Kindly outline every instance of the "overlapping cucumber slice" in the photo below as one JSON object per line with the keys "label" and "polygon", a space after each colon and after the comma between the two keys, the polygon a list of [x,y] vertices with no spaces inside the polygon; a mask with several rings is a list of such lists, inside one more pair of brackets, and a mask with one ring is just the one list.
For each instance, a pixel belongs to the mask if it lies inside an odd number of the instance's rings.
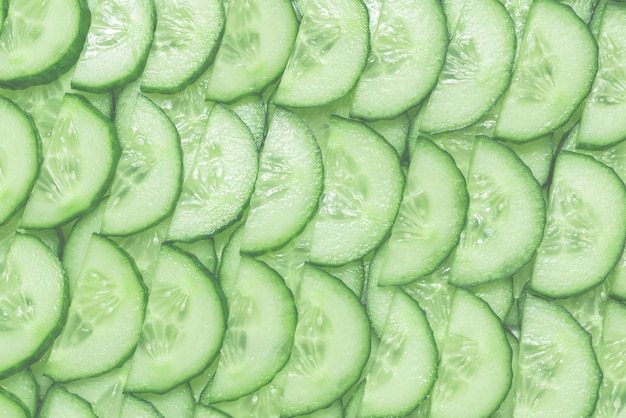
{"label": "overlapping cucumber slice", "polygon": [[541,241],[546,217],[545,206],[540,186],[526,165],[508,148],[490,139],[478,137],[475,142],[467,183],[470,200],[466,224],[453,259],[451,275],[451,283],[463,286],[473,286],[508,276],[514,273],[530,260]]}
{"label": "overlapping cucumber slice", "polygon": [[[76,62],[80,54],[88,32],[91,16],[88,6],[84,0],[21,0],[12,2],[0,35],[0,85],[11,88],[19,88],[48,83],[69,70]],[[58,27],[59,22],[63,22],[63,28]]]}
{"label": "overlapping cucumber slice", "polygon": [[136,92],[134,88],[126,88],[118,99],[118,116],[116,126],[122,150],[119,163],[116,169],[105,211],[101,232],[111,235],[127,235],[142,231],[156,224],[172,213],[180,193],[181,179],[183,170],[182,163],[182,153],[179,134],[172,122],[162,110],[146,97]]}
{"label": "overlapping cucumber slice", "polygon": [[79,95],[67,94],[60,109],[52,135],[43,141],[44,162],[41,167],[41,171],[26,205],[21,225],[25,228],[39,229],[60,226],[92,208],[105,192],[110,183],[120,152],[114,125],[85,99]]}
{"label": "overlapping cucumber slice", "polygon": [[212,100],[223,102],[230,102],[247,94],[260,92],[280,76],[286,65],[298,32],[298,24],[294,10],[289,0],[272,1],[264,0],[234,0],[230,3],[223,36],[213,64],[210,70],[210,81],[207,88],[207,96]]}
{"label": "overlapping cucumber slice", "polygon": [[612,169],[591,157],[569,152],[561,152],[557,157],[550,192],[548,207],[548,218],[542,240],[535,261],[531,286],[536,291],[552,297],[565,297],[582,293],[600,283],[611,271],[622,254],[624,240],[626,236],[626,188],[621,180]]}
{"label": "overlapping cucumber slice", "polygon": [[377,246],[383,239],[391,227],[396,215],[401,198],[404,181],[399,159],[393,148],[381,137],[363,124],[337,117],[332,117],[327,142],[322,148],[325,171],[324,190],[319,209],[313,220],[314,224],[313,240],[311,246],[311,261],[323,265],[341,265],[362,257]]}
{"label": "overlapping cucumber slice", "polygon": [[222,33],[225,18],[222,0],[190,0],[182,1],[154,0],[157,13],[156,26],[154,37],[141,79],[141,89],[145,92],[174,93],[180,91],[198,79],[204,72],[210,63],[213,51]]}
{"label": "overlapping cucumber slice", "polygon": [[153,0],[138,2],[126,0],[105,0],[101,1],[91,1],[91,24],[86,42],[73,74],[71,83],[73,88],[91,92],[105,92],[121,87],[137,79],[143,72],[153,40],[157,19],[155,6]]}
{"label": "overlapping cucumber slice", "polygon": [[405,111],[421,102],[435,84],[443,65],[448,38],[444,14],[440,3],[435,1],[414,2],[403,0],[387,0],[381,3],[374,29],[371,35],[371,47],[366,66],[356,86],[350,114],[355,117],[365,119],[388,119],[396,117]]}
{"label": "overlapping cucumber slice", "polygon": [[263,263],[244,256],[240,259],[236,280],[231,283],[221,283],[229,309],[228,325],[220,353],[219,363],[213,377],[202,395],[203,402],[208,404],[238,399],[255,391],[271,381],[289,359],[293,345],[297,316],[293,296],[282,278],[273,270]]}
{"label": "overlapping cucumber slice", "polygon": [[0,377],[9,376],[38,359],[49,347],[60,332],[64,322],[68,300],[68,292],[65,274],[55,254],[41,240],[28,235],[16,234],[12,241],[6,262],[0,275],[2,286],[0,290],[0,350]]}
{"label": "overlapping cucumber slice", "polygon": [[80,418],[96,418],[97,416],[88,402],[79,396],[70,392],[60,385],[53,385],[47,392],[42,404],[39,416],[51,418],[57,416],[70,416]]}
{"label": "overlapping cucumber slice", "polygon": [[0,413],[4,416],[18,418],[28,418],[29,416],[28,410],[24,407],[22,403],[16,397],[10,393],[0,389]]}
{"label": "overlapping cucumber slice", "polygon": [[589,92],[597,69],[597,45],[587,25],[567,6],[552,0],[541,0],[533,2],[529,12],[511,84],[504,97],[495,129],[496,137],[518,142],[523,142],[540,137],[555,130],[566,122]]}
{"label": "overlapping cucumber slice", "polygon": [[601,381],[601,372],[592,347],[590,336],[566,310],[554,303],[529,294],[524,298],[521,314],[521,330],[519,352],[519,371],[515,399],[514,416],[539,416],[543,415],[570,416],[589,416],[593,411]]}
{"label": "overlapping cucumber slice", "polygon": [[438,377],[431,395],[430,416],[435,417],[464,416],[487,416],[495,411],[507,394],[512,381],[511,358],[511,351],[499,319],[486,303],[467,290],[457,289],[453,295],[447,332],[440,351],[441,359]]}
{"label": "overlapping cucumber slice", "polygon": [[416,302],[398,288],[393,295],[380,341],[374,354],[374,359],[365,376],[363,393],[358,410],[358,416],[403,416],[414,410],[430,391],[437,375],[438,353],[431,329],[424,313]]}
{"label": "overlapping cucumber slice", "polygon": [[449,3],[458,3],[459,13],[447,51],[446,60],[437,83],[417,117],[421,131],[431,133],[455,130],[475,123],[491,109],[510,82],[516,47],[516,42],[513,22],[503,5],[498,1],[468,0]]}
{"label": "overlapping cucumber slice", "polygon": [[0,388],[13,395],[26,407],[31,416],[35,416],[39,406],[39,385],[30,369],[25,369],[20,372],[14,374],[7,378],[0,381]]}
{"label": "overlapping cucumber slice", "polygon": [[369,50],[369,38],[367,10],[363,2],[347,0],[311,0],[307,3],[294,46],[273,99],[276,104],[284,106],[303,107],[311,107],[329,103],[346,95],[353,88],[365,66]]}
{"label": "overlapping cucumber slice", "polygon": [[313,133],[305,123],[290,112],[277,107],[272,116],[272,120],[261,151],[258,174],[251,200],[248,214],[245,221],[241,251],[250,254],[260,254],[283,246],[300,232],[315,213],[322,191],[324,170],[321,151]]}
{"label": "overlapping cucumber slice", "polygon": [[298,322],[295,333],[294,350],[290,360],[277,378],[279,386],[282,390],[282,410],[281,415],[290,416],[306,414],[329,405],[346,392],[357,381],[369,355],[370,341],[370,330],[365,311],[354,294],[339,280],[316,268],[309,265],[305,267],[298,299],[296,301],[298,312]]}
{"label": "overlapping cucumber slice", "polygon": [[125,386],[127,391],[163,393],[186,381],[202,371],[219,352],[226,326],[226,320],[221,297],[211,277],[188,256],[168,246],[162,246],[155,274],[151,282],[146,317],[137,349],[130,361],[130,372]]}
{"label": "overlapping cucumber slice", "polygon": [[174,211],[168,233],[171,240],[191,240],[210,235],[226,227],[237,219],[247,204],[253,191],[258,169],[258,151],[251,132],[236,114],[222,105],[215,105],[210,114],[203,136],[194,143],[195,152],[193,162],[184,179],[181,194]]}
{"label": "overlapping cucumber slice", "polygon": [[39,173],[39,169],[41,158],[41,145],[38,132],[30,116],[11,101],[0,97],[0,118],[3,122],[3,129],[6,135],[0,146],[0,224],[5,223],[15,212],[18,208],[24,205]]}
{"label": "overlapping cucumber slice", "polygon": [[59,382],[94,376],[108,371],[120,365],[132,355],[140,336],[145,316],[145,308],[147,301],[147,293],[142,280],[131,258],[110,240],[93,234],[88,244],[80,276],[71,291],[71,298],[67,322],[52,349],[45,367],[45,374]]}
{"label": "overlapping cucumber slice", "polygon": [[433,272],[450,253],[457,244],[466,221],[467,210],[469,201],[464,178],[451,156],[426,139],[420,139],[415,147],[408,172],[403,196],[398,215],[392,228],[379,282],[380,285],[401,284],[408,283]]}
{"label": "overlapping cucumber slice", "polygon": [[621,23],[626,15],[626,8],[619,2],[609,1],[606,5],[601,20],[600,32],[597,36],[599,51],[598,71],[594,81],[592,89],[586,101],[581,118],[577,141],[577,146],[583,148],[605,148],[618,143],[626,138],[626,125],[620,116],[626,108],[623,98],[623,86],[625,73],[626,61],[620,52],[626,48],[626,30]]}

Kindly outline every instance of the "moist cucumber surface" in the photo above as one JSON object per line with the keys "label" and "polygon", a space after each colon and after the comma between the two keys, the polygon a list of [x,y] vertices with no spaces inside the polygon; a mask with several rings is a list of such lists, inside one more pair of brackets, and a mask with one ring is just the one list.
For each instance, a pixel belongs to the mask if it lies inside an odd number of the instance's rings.
{"label": "moist cucumber surface", "polygon": [[60,416],[185,418],[390,417],[626,417],[624,374],[626,291],[626,140],[621,113],[625,100],[624,6],[618,0],[201,0],[0,0],[0,417]]}

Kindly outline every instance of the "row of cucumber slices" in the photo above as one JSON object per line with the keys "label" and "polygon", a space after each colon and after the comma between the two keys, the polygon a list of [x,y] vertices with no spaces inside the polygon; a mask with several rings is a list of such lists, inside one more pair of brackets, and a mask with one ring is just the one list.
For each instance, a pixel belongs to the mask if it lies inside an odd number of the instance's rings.
{"label": "row of cucumber slices", "polygon": [[624,353],[626,349],[626,158],[626,89],[626,6],[617,0],[423,0],[0,0],[0,265],[0,417],[453,417],[626,416]]}

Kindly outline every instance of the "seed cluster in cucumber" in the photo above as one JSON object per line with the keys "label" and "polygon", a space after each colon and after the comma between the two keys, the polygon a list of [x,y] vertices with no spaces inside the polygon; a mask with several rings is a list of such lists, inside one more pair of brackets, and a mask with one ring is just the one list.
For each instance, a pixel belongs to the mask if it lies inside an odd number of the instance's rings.
{"label": "seed cluster in cucumber", "polygon": [[626,117],[626,2],[611,0],[0,0],[0,417],[198,418],[571,417],[626,417]]}

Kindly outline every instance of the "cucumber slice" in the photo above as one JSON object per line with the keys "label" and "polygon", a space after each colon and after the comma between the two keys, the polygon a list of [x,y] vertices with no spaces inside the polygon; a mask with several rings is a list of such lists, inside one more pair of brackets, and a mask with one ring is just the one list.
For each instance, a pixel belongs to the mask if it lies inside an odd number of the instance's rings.
{"label": "cucumber slice", "polygon": [[173,93],[181,91],[187,86],[197,80],[208,68],[214,49],[217,45],[223,31],[225,18],[222,0],[187,0],[183,1],[155,0],[157,15],[157,20],[154,38],[141,79],[141,91],[146,92]]}
{"label": "cucumber slice", "polygon": [[626,104],[623,98],[623,84],[626,77],[626,58],[621,54],[616,52],[626,48],[626,30],[622,23],[626,17],[626,6],[618,2],[612,1],[607,1],[601,22],[601,29],[597,38],[599,46],[599,65],[592,89],[587,99],[581,118],[576,143],[577,147],[590,149],[610,147],[626,139],[626,123],[621,116],[626,110]]}
{"label": "cucumber slice", "polygon": [[230,418],[230,416],[220,411],[213,408],[204,406],[200,404],[197,404],[194,413],[193,418]]}
{"label": "cucumber slice", "polygon": [[136,395],[149,402],[154,405],[160,414],[165,418],[192,418],[195,408],[195,404],[192,392],[188,383],[184,383],[163,394],[148,393]]}
{"label": "cucumber slice", "polygon": [[313,219],[314,227],[310,253],[310,261],[321,265],[342,265],[360,258],[372,250],[381,242],[392,226],[400,204],[404,182],[399,159],[393,148],[381,137],[362,123],[333,116],[326,144],[322,148],[325,170],[324,191],[318,211]]}
{"label": "cucumber slice", "polygon": [[106,206],[101,232],[108,235],[128,235],[142,231],[156,224],[171,214],[179,197],[182,181],[182,153],[179,134],[172,122],[160,108],[143,95],[135,96],[131,88],[122,92],[118,101],[116,125],[122,152],[111,187],[111,192]]}
{"label": "cucumber slice", "polygon": [[131,392],[153,392],[164,393],[198,374],[208,366],[219,351],[225,330],[225,316],[220,295],[211,278],[190,257],[168,246],[162,246],[156,272],[152,280],[143,332],[136,351],[130,361],[131,367],[125,390]]}
{"label": "cucumber slice", "polygon": [[174,244],[176,247],[196,257],[203,266],[212,273],[216,273],[217,265],[218,261],[213,238],[205,238],[207,239],[202,239],[192,242],[180,242]]}
{"label": "cucumber slice", "polygon": [[341,281],[314,267],[307,265],[304,270],[299,296],[297,300],[298,320],[295,335],[294,351],[289,361],[277,378],[283,389],[281,416],[290,416],[306,414],[328,406],[341,397],[358,379],[370,353],[370,329],[365,312],[358,299]]}
{"label": "cucumber slice", "polygon": [[229,108],[235,112],[251,131],[257,148],[261,148],[266,132],[266,106],[263,96],[256,94],[251,94],[240,99],[228,105]]}
{"label": "cucumber slice", "polygon": [[270,382],[273,378],[287,362],[291,353],[297,321],[294,300],[282,277],[263,263],[244,256],[240,260],[237,276],[234,283],[222,283],[229,308],[228,326],[220,352],[221,356],[213,379],[209,384],[202,396],[201,402],[208,404],[238,399],[255,391]]}
{"label": "cucumber slice", "polygon": [[626,247],[618,261],[613,271],[609,277],[610,287],[610,294],[616,298],[626,302]]}
{"label": "cucumber slice", "polygon": [[363,291],[365,280],[365,272],[363,260],[359,260],[337,267],[324,267],[323,270],[341,280],[347,287],[351,289],[356,296],[360,298]]}
{"label": "cucumber slice", "polygon": [[507,331],[506,336],[512,351],[512,365],[513,379],[512,384],[505,398],[496,411],[492,414],[491,418],[509,418],[514,416],[513,414],[515,403],[516,384],[518,379],[519,371],[518,363],[519,355],[519,340],[511,333]]}
{"label": "cucumber slice", "polygon": [[343,407],[340,399],[329,406],[318,410],[309,414],[300,415],[295,418],[344,418]]}
{"label": "cucumber slice", "polygon": [[229,417],[247,418],[268,417],[280,417],[281,410],[280,395],[280,390],[274,385],[270,383],[252,394],[242,397],[235,401],[219,403],[212,406],[219,411],[224,413]]}
{"label": "cucumber slice", "polygon": [[132,355],[140,336],[145,314],[147,299],[147,292],[132,260],[128,255],[109,239],[93,234],[90,239],[80,275],[75,288],[71,289],[71,298],[67,322],[61,334],[53,346],[45,368],[44,373],[57,382],[61,382],[99,375],[120,365]]}
{"label": "cucumber slice", "polygon": [[92,15],[91,24],[86,42],[73,74],[71,84],[72,88],[97,93],[109,91],[123,86],[137,79],[141,74],[145,66],[149,51],[153,41],[156,24],[156,10],[153,0],[148,0],[139,2],[127,0],[101,0],[92,2]]}
{"label": "cucumber slice", "polygon": [[37,238],[28,235],[16,234],[10,248],[6,263],[0,276],[2,287],[0,291],[0,378],[14,373],[37,360],[49,347],[60,331],[65,319],[68,301],[66,277],[60,263],[53,252]]}
{"label": "cucumber slice", "polygon": [[122,367],[114,369],[110,372],[93,378],[80,379],[68,382],[63,385],[67,390],[89,402],[97,416],[103,418],[118,418],[120,415],[124,398],[124,388],[128,373],[129,368],[126,362]]}
{"label": "cucumber slice", "polygon": [[29,415],[28,411],[18,398],[7,392],[1,389],[0,390],[0,416],[15,418],[29,418]]}
{"label": "cucumber slice", "polygon": [[10,376],[5,379],[0,381],[0,389],[5,391],[15,396],[25,406],[31,417],[34,417],[39,406],[38,393],[39,389],[33,373],[27,368],[19,372]]}
{"label": "cucumber slice", "polygon": [[623,417],[626,412],[626,403],[624,399],[626,392],[623,364],[625,355],[623,348],[626,339],[623,324],[626,319],[626,305],[610,298],[606,304],[603,314],[603,335],[599,346],[596,350],[597,358],[603,374],[598,401],[594,413],[594,417]]}
{"label": "cucumber slice", "polygon": [[280,248],[297,235],[315,214],[323,188],[324,170],[320,148],[312,131],[302,120],[287,110],[276,108],[273,114],[260,156],[259,169],[254,191],[250,200],[249,209],[244,225],[241,251],[250,254],[258,254]]}
{"label": "cucumber slice", "polygon": [[590,416],[595,406],[601,381],[601,371],[592,348],[590,336],[564,308],[544,299],[529,294],[523,299],[519,353],[519,373],[515,398],[514,417],[541,416]]}
{"label": "cucumber slice", "polygon": [[230,4],[223,36],[214,62],[210,72],[210,80],[207,91],[207,96],[211,101],[230,102],[250,93],[258,93],[279,77],[285,67],[295,41],[298,28],[298,23],[290,0],[235,0]]}
{"label": "cucumber slice", "polygon": [[52,81],[70,69],[77,61],[89,30],[91,15],[85,0],[18,0],[12,2],[0,36],[0,86],[11,88],[23,88],[34,85],[45,84]]}
{"label": "cucumber slice", "polygon": [[547,135],[541,138],[524,143],[502,142],[507,146],[513,150],[524,163],[529,167],[538,183],[543,186],[547,183],[551,172],[554,154],[556,150],[554,135]]}
{"label": "cucumber slice", "polygon": [[367,122],[368,126],[373,129],[385,138],[386,141],[392,145],[403,162],[407,147],[409,128],[410,130],[410,121],[408,115],[405,113],[393,119],[388,120],[384,119]]}
{"label": "cucumber slice", "polygon": [[345,96],[354,86],[365,67],[369,50],[369,37],[367,9],[361,0],[308,0],[294,46],[273,99],[278,106],[309,107],[330,103]]}
{"label": "cucumber slice", "polygon": [[8,0],[0,0],[0,32],[1,34],[2,30],[6,16],[7,16],[8,6]]}
{"label": "cucumber slice", "polygon": [[140,399],[130,394],[126,394],[124,397],[120,418],[163,418],[163,415],[150,403]]}
{"label": "cucumber slice", "polygon": [[450,283],[468,287],[491,281],[511,275],[529,261],[540,244],[546,216],[545,204],[539,185],[526,165],[508,148],[488,138],[476,137],[467,185],[470,198],[466,227],[463,232],[453,260]]}
{"label": "cucumber slice", "polygon": [[447,50],[446,61],[437,84],[419,114],[420,131],[434,133],[459,129],[470,125],[481,119],[493,106],[510,83],[516,48],[516,41],[513,22],[503,5],[498,0],[469,0],[457,2],[463,5],[451,40]]}
{"label": "cucumber slice", "polygon": [[96,418],[97,416],[88,402],[59,385],[55,384],[48,390],[38,413],[38,417],[45,418],[50,418],[62,416],[80,418]]}
{"label": "cucumber slice", "polygon": [[210,235],[226,227],[237,219],[247,204],[253,191],[258,167],[258,152],[251,133],[242,121],[231,110],[216,104],[210,114],[203,137],[195,144],[196,150],[194,162],[184,181],[181,194],[173,214],[168,236],[169,240],[182,240],[187,241]]}
{"label": "cucumber slice", "polygon": [[41,160],[40,139],[34,123],[29,115],[11,101],[0,96],[0,119],[3,129],[3,140],[0,144],[0,224],[4,224],[25,202],[38,177]]}
{"label": "cucumber slice", "polygon": [[371,38],[371,48],[367,63],[355,89],[350,116],[369,120],[378,119],[392,119],[421,102],[434,86],[444,63],[448,37],[445,17],[440,3],[434,0],[415,2],[407,0],[384,0],[380,9],[376,27]]}
{"label": "cucumber slice", "polygon": [[204,76],[180,92],[175,94],[150,94],[146,96],[163,110],[174,124],[179,134],[181,146],[183,153],[184,178],[188,175],[193,166],[197,149],[197,144],[201,141],[205,131],[208,118],[214,105],[213,103],[205,102],[204,98],[208,78]]}
{"label": "cucumber slice", "polygon": [[488,416],[495,411],[508,393],[512,380],[511,357],[511,349],[499,319],[484,301],[463,289],[457,289],[453,297],[447,332],[440,353],[439,375],[432,392],[430,417],[463,417]]}
{"label": "cucumber slice", "polygon": [[382,335],[381,341],[375,353],[375,358],[365,377],[365,387],[358,414],[362,417],[385,416],[403,416],[414,410],[421,401],[428,395],[437,376],[438,352],[433,336],[425,315],[417,303],[399,288],[393,297]]}
{"label": "cucumber slice", "polygon": [[110,184],[119,155],[119,148],[114,125],[84,98],[78,95],[66,94],[51,137],[44,140],[44,159],[40,174],[34,186],[24,211],[21,226],[25,228],[38,229],[56,227],[66,223],[95,206]]}
{"label": "cucumber slice", "polygon": [[474,294],[485,301],[499,318],[503,322],[514,303],[513,286],[513,280],[509,277],[505,277],[505,278],[477,286],[470,289]]}
{"label": "cucumber slice", "polygon": [[531,285],[533,290],[552,297],[564,297],[580,294],[598,284],[609,274],[621,256],[626,238],[626,189],[623,183],[613,170],[589,156],[563,151],[557,157],[550,192],[548,208],[548,217],[543,238],[535,262]]}
{"label": "cucumber slice", "polygon": [[397,218],[392,228],[379,282],[380,286],[405,284],[431,273],[445,260],[457,244],[466,221],[469,200],[464,177],[455,164],[451,156],[427,139],[420,139],[415,147],[407,175],[404,193]]}
{"label": "cucumber slice", "polygon": [[66,272],[70,289],[75,289],[80,275],[83,263],[86,257],[89,242],[93,233],[99,233],[104,212],[105,206],[102,204],[94,210],[82,216],[74,223],[65,243],[62,259],[63,267]]}
{"label": "cucumber slice", "polygon": [[512,82],[504,98],[495,129],[495,137],[517,142],[523,142],[543,136],[555,130],[567,121],[590,90],[597,68],[597,59],[598,47],[587,25],[567,6],[553,0],[541,0],[532,2],[520,47],[520,51],[514,70]]}

